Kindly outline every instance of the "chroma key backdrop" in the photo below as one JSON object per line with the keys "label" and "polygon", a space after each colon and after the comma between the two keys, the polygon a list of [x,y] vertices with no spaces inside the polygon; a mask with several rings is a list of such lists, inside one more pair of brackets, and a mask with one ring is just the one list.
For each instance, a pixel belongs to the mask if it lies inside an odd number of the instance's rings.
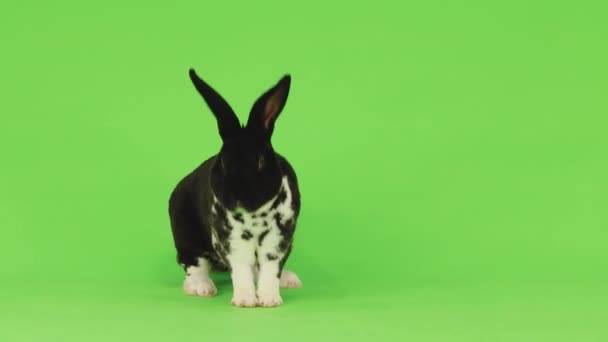
{"label": "chroma key backdrop", "polygon": [[[608,23],[608,4],[598,1],[230,1],[151,2],[110,0],[102,2],[53,1],[3,1],[0,5],[0,149],[0,341],[341,341],[608,341]],[[216,121],[187,76],[191,66],[229,101],[243,122],[254,100],[288,72],[293,78],[286,107],[276,123],[272,144],[296,167],[302,191],[302,211],[287,268],[300,274],[304,288],[281,291],[285,305],[271,309],[242,309],[231,306],[232,287],[228,274],[213,274],[219,292],[215,298],[188,297],[182,292],[183,271],[177,264],[168,218],[168,198],[176,183],[221,147]]]}

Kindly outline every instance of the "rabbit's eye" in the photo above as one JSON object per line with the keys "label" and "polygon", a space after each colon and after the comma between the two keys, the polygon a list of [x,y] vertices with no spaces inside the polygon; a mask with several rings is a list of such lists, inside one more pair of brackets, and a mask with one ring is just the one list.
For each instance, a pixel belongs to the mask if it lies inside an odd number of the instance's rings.
{"label": "rabbit's eye", "polygon": [[258,170],[261,170],[263,168],[264,164],[264,156],[260,156],[258,159]]}

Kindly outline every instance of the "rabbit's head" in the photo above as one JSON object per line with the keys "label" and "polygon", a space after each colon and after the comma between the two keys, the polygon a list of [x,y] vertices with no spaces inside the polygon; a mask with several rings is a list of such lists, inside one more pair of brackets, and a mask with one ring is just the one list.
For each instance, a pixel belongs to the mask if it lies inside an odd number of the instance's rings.
{"label": "rabbit's head", "polygon": [[285,105],[289,92],[291,79],[289,75],[285,75],[278,83],[258,98],[251,109],[246,126],[241,125],[235,113],[227,102],[208,84],[196,75],[194,70],[190,68],[190,78],[216,118],[223,143],[211,173],[211,182],[214,192],[227,205],[233,204],[253,209],[275,194],[279,190],[282,175],[278,158],[273,149],[271,139],[274,128],[275,122]]}

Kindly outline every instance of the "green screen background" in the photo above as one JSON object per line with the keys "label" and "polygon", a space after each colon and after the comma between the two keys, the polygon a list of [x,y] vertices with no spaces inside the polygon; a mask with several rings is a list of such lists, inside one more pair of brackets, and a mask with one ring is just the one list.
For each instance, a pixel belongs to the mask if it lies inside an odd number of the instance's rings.
{"label": "green screen background", "polygon": [[[361,341],[606,341],[608,337],[608,198],[608,120],[607,5],[600,1],[417,1],[298,1],[203,1],[156,4],[149,2],[1,2],[0,190],[0,341],[179,341],[211,339]],[[168,195],[178,180],[221,147],[215,121],[187,77],[190,66],[222,93],[244,121],[253,101],[288,71],[293,77],[290,99],[276,126],[273,145],[295,165],[302,187],[303,210],[288,268],[297,271],[304,283],[303,289],[283,291],[285,305],[276,309],[236,309],[229,305],[232,290],[227,276],[216,276],[220,294],[212,299],[186,297],[181,290],[182,272],[176,264],[167,214]]]}

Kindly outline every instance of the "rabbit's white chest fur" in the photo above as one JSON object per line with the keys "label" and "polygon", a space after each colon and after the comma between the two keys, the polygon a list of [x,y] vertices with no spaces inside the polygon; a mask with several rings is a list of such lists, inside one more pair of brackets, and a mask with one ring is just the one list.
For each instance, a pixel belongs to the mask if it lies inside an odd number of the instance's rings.
{"label": "rabbit's white chest fur", "polygon": [[[293,207],[293,200],[287,177],[284,177],[278,194],[254,212],[249,212],[242,209],[231,211],[226,209],[219,224],[212,228],[212,240],[214,248],[220,259],[230,266],[232,280],[234,287],[233,305],[242,306],[251,306],[256,303],[265,306],[276,306],[283,302],[278,290],[281,281],[299,283],[297,276],[293,280],[294,275],[290,277],[289,273],[281,274],[284,260],[291,248],[291,243],[295,226],[296,216]],[[217,206],[217,198],[212,211],[214,215],[222,215],[217,211],[223,211]],[[220,241],[219,236],[227,237]]]}
{"label": "rabbit's white chest fur", "polygon": [[286,177],[284,177],[278,194],[254,212],[249,212],[242,209],[237,209],[233,211],[226,210],[225,227],[213,227],[217,229],[225,229],[229,230],[228,238],[223,241],[218,241],[218,234],[212,234],[213,244],[219,254],[231,264],[235,263],[242,263],[254,265],[269,261],[281,260],[289,246],[285,240],[291,240],[291,235],[286,236],[286,230],[295,224],[295,215],[292,205],[292,194]]}

